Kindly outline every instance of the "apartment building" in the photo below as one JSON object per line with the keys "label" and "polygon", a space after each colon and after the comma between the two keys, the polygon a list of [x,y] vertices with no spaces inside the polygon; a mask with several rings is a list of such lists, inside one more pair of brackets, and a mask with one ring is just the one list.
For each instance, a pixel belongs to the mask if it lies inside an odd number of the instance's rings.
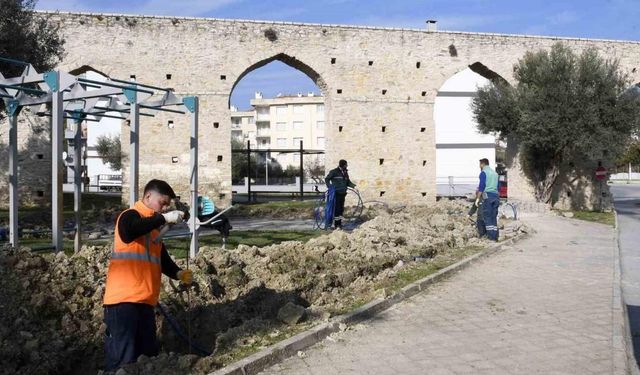
{"label": "apartment building", "polygon": [[[299,149],[301,140],[304,149],[319,150],[325,150],[324,98],[310,93],[306,95],[299,94],[295,96],[279,96],[275,98],[263,98],[261,93],[256,93],[255,98],[251,100],[252,110],[242,111],[232,108],[231,120],[232,124],[232,136],[245,142],[251,141],[252,146],[260,149],[283,150]],[[283,153],[273,152],[270,157],[276,159],[284,169],[290,165],[299,166],[299,153]]]}

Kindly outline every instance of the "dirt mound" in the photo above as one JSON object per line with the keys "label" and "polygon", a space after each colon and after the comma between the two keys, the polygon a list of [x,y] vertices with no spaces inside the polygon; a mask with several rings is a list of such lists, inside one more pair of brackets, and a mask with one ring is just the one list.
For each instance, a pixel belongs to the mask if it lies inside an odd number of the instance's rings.
{"label": "dirt mound", "polygon": [[[351,233],[336,231],[303,243],[294,241],[260,248],[241,245],[230,251],[209,247],[201,248],[199,256],[190,263],[195,282],[188,295],[184,287],[165,280],[161,294],[161,303],[185,333],[190,332],[195,342],[213,356],[200,357],[189,353],[188,347],[162,315],[157,315],[159,334],[163,354],[153,358],[142,357],[137,363],[126,366],[120,374],[166,374],[207,373],[233,359],[232,353],[239,348],[259,348],[277,339],[289,327],[308,325],[346,311],[378,295],[380,282],[393,278],[402,267],[417,258],[422,259],[457,250],[470,245],[485,246],[466,217],[466,205],[455,202],[441,202],[432,207],[411,207],[391,212],[381,209],[376,216]],[[91,373],[102,367],[102,293],[111,246],[86,247],[79,253],[70,257],[60,254],[39,255],[26,251],[6,250],[0,254],[0,359],[5,364],[0,373]],[[511,223],[507,227],[510,236],[520,231],[519,223]]]}

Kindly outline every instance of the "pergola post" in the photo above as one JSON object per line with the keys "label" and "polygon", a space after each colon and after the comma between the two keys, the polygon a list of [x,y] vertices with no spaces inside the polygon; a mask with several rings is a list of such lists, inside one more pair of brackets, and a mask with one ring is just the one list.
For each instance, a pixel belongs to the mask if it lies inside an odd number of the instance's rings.
{"label": "pergola post", "polygon": [[81,226],[81,204],[82,180],[81,176],[82,166],[81,160],[82,154],[82,122],[85,116],[79,111],[74,111],[73,115],[75,127],[74,142],[74,204],[75,226],[74,251],[79,252],[81,248],[81,233],[82,235]]}
{"label": "pergola post", "polygon": [[52,212],[52,240],[55,251],[58,252],[63,250],[63,173],[64,164],[62,159],[64,130],[64,122],[63,93],[60,82],[60,73],[57,71],[51,71],[44,74],[44,79],[51,91],[51,133],[52,155],[52,188],[51,192]]}
{"label": "pergola post", "polygon": [[139,185],[139,127],[140,115],[139,110],[140,108],[137,99],[137,91],[134,89],[124,89],[123,91],[130,104],[130,114],[129,118],[130,124],[130,164],[129,179],[130,183],[129,202],[130,207],[132,207],[138,199]]}
{"label": "pergola post", "polygon": [[197,255],[199,246],[198,231],[196,226],[198,210],[198,123],[199,105],[198,96],[184,97],[183,102],[190,114],[190,191],[191,205],[190,210],[191,220],[190,229],[192,233],[190,247],[190,257],[193,258]]}
{"label": "pergola post", "polygon": [[19,246],[18,229],[18,170],[17,165],[18,161],[17,148],[18,150],[17,138],[18,116],[21,109],[17,100],[9,100],[7,106],[7,110],[9,117],[9,203],[9,241],[12,247],[16,248]]}

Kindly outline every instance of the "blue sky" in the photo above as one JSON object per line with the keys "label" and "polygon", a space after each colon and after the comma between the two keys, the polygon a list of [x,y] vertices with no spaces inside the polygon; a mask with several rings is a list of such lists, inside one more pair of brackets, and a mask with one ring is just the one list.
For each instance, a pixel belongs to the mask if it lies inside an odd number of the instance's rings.
{"label": "blue sky", "polygon": [[[425,28],[425,19],[436,19],[440,30],[526,34],[633,40],[640,40],[640,0],[557,0],[544,4],[540,1],[518,0],[321,0],[314,1],[292,0],[131,0],[92,1],[87,0],[40,0],[35,8],[46,10],[165,15],[227,18],[346,24],[414,28]],[[262,91],[266,97],[275,95],[280,92],[287,93],[318,91],[313,82],[303,74],[279,62],[274,62],[247,75],[236,87],[232,96],[232,104],[245,109],[254,91]]]}

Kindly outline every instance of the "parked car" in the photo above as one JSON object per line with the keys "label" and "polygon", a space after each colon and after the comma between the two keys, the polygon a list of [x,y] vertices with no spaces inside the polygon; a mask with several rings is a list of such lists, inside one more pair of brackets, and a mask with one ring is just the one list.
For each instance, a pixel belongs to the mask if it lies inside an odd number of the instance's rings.
{"label": "parked car", "polygon": [[507,176],[505,171],[505,174],[503,174],[499,175],[498,186],[499,197],[502,198],[507,198],[508,194],[507,193]]}

